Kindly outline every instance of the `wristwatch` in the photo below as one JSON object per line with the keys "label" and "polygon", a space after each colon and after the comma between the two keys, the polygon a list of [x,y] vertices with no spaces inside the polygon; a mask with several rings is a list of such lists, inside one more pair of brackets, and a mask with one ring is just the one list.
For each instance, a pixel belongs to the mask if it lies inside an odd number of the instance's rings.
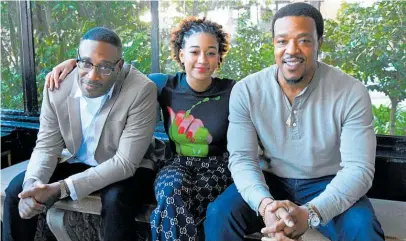
{"label": "wristwatch", "polygon": [[305,206],[308,210],[308,224],[309,228],[314,229],[318,227],[320,225],[321,221],[321,220],[319,216],[315,211],[313,207],[310,203],[306,203]]}
{"label": "wristwatch", "polygon": [[60,191],[61,191],[59,199],[63,199],[69,196],[70,194],[69,188],[68,187],[65,181],[64,180],[60,180],[59,183],[60,187]]}

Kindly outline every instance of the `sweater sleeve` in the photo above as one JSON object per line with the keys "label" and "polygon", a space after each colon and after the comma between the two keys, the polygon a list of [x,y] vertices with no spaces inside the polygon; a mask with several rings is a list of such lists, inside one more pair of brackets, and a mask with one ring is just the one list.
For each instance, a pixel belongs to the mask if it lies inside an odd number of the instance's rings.
{"label": "sweater sleeve", "polygon": [[375,166],[376,138],[373,127],[373,119],[371,101],[367,90],[360,82],[356,81],[350,90],[346,100],[343,105],[342,120],[342,129],[340,139],[341,169],[322,193],[310,202],[318,209],[322,217],[322,223],[326,223],[349,208],[363,196],[364,196],[372,185],[372,181],[374,176]]}
{"label": "sweater sleeve", "polygon": [[229,105],[230,114],[229,115],[229,126],[227,135],[228,143],[228,149],[230,153],[229,163],[229,167],[236,186],[239,192],[251,208],[258,213],[258,208],[262,199],[266,197],[272,197],[260,167],[258,156],[258,142],[256,129],[251,119],[249,107],[249,96],[243,82],[243,80],[235,85],[231,93]]}

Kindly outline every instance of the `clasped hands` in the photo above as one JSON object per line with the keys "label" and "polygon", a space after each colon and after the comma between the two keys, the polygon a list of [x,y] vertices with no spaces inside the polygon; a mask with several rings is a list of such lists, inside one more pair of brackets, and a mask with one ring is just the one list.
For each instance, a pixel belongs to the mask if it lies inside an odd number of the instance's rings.
{"label": "clasped hands", "polygon": [[20,217],[24,219],[29,219],[45,211],[47,207],[52,206],[59,198],[60,194],[60,190],[59,183],[55,182],[50,184],[44,184],[41,182],[30,179],[24,184],[23,191],[17,195],[20,199],[18,206],[19,212]]}
{"label": "clasped hands", "polygon": [[264,222],[266,226],[260,231],[267,237],[263,237],[261,241],[291,241],[298,240],[305,232],[308,228],[308,211],[306,207],[302,206],[298,206],[292,202],[288,200],[282,201],[274,201],[270,204],[265,207],[264,217]]}

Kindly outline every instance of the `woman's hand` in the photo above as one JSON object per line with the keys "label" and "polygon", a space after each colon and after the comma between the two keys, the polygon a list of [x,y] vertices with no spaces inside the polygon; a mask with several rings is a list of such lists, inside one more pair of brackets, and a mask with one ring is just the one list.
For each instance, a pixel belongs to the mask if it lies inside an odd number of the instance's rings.
{"label": "woman's hand", "polygon": [[63,81],[69,73],[73,70],[76,65],[76,60],[74,59],[70,59],[61,63],[55,67],[54,67],[52,71],[46,75],[45,80],[45,85],[48,89],[52,91],[54,88],[59,89],[59,83]]}

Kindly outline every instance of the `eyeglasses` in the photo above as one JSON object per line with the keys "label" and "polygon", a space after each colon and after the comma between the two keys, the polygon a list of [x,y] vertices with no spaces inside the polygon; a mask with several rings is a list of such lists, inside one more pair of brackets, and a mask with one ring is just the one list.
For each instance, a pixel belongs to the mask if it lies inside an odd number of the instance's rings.
{"label": "eyeglasses", "polygon": [[117,64],[122,59],[120,58],[114,63],[113,67],[105,65],[95,65],[89,61],[87,60],[83,60],[80,56],[79,51],[77,51],[77,56],[78,54],[77,60],[76,58],[77,66],[81,69],[89,72],[94,68],[96,68],[96,71],[102,75],[106,76],[111,75],[111,74],[114,70],[114,69]]}

